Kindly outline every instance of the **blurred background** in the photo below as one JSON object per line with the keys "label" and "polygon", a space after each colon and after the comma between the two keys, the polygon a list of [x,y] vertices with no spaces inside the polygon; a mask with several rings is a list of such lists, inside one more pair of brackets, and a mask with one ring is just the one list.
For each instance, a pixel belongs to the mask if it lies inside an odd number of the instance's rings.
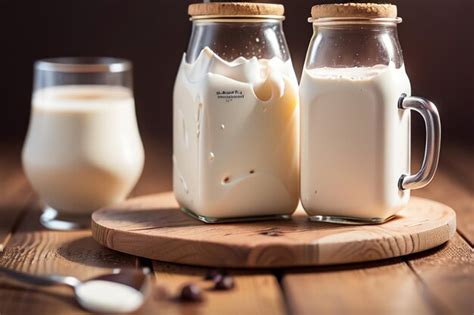
{"label": "blurred background", "polygon": [[[2,69],[0,79],[3,98],[0,115],[0,142],[21,146],[28,126],[34,61],[41,58],[60,56],[113,56],[131,59],[134,64],[134,86],[139,124],[147,149],[157,147],[171,153],[172,120],[172,90],[179,63],[190,36],[191,26],[187,13],[187,4],[198,1],[154,0],[87,0],[75,1],[53,0],[30,1],[22,0],[0,0],[0,29]],[[399,35],[404,54],[407,71],[412,83],[413,94],[429,98],[437,104],[441,114],[443,131],[443,142],[472,147],[474,135],[474,0],[397,0],[391,2],[397,5],[403,23],[399,25]],[[330,3],[332,1],[289,1],[275,1],[286,6],[285,30],[293,61],[298,77],[301,72],[308,43],[312,34],[312,26],[307,22],[312,4]],[[414,117],[414,137],[423,138],[423,125],[418,117]]]}

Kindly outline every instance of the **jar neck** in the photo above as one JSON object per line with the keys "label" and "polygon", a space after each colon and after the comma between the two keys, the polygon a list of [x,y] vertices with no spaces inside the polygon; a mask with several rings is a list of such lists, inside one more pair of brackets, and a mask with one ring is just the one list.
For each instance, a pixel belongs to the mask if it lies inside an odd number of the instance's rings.
{"label": "jar neck", "polygon": [[310,45],[305,64],[306,68],[329,67],[369,67],[377,65],[393,65],[399,69],[403,64],[403,59],[402,52],[398,38],[396,22],[390,21],[386,21],[374,22],[373,20],[365,21],[361,20],[351,21],[345,20],[341,21],[337,21],[326,19],[326,21],[317,20],[313,22],[314,33]]}
{"label": "jar neck", "polygon": [[253,57],[260,59],[271,59],[276,57],[285,61],[290,58],[282,26],[282,18],[278,19],[274,18],[245,18],[247,17],[231,18],[220,17],[209,19],[193,19],[192,33],[186,54],[186,61],[190,63],[196,60],[202,50],[206,47],[210,48],[214,52],[220,57],[227,61],[232,61],[240,57],[249,59]]}

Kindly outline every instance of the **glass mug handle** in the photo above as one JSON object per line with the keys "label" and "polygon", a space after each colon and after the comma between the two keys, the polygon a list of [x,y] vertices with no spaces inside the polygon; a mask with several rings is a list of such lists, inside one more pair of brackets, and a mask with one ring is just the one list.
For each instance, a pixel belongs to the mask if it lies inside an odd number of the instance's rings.
{"label": "glass mug handle", "polygon": [[398,185],[400,190],[421,188],[429,184],[434,177],[438,164],[440,152],[441,136],[441,124],[439,114],[435,104],[424,98],[411,96],[407,96],[403,93],[398,102],[398,108],[405,110],[413,110],[419,113],[424,119],[426,130],[426,135],[425,148],[423,160],[420,170],[414,174],[405,174],[400,177]]}

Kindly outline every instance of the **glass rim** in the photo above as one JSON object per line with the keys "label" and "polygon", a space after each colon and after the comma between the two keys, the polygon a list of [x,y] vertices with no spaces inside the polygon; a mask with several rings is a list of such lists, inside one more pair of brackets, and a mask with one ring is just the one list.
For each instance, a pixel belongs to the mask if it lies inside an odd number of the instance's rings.
{"label": "glass rim", "polygon": [[389,18],[379,18],[357,17],[333,17],[315,18],[309,17],[307,22],[317,25],[327,25],[362,24],[385,25],[394,25],[399,24],[403,21],[401,17]]}
{"label": "glass rim", "polygon": [[120,58],[110,57],[54,57],[52,58],[47,58],[36,61],[34,66],[35,70],[59,72],[78,73],[117,73],[131,70],[132,64],[129,60]]}

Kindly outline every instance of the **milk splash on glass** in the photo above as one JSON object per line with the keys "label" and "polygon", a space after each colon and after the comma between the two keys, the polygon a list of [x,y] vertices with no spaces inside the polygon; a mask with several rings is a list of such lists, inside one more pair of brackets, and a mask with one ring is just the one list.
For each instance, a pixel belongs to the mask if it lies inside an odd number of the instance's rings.
{"label": "milk splash on glass", "polygon": [[299,118],[298,87],[291,60],[283,61],[279,58],[263,59],[240,57],[228,63],[206,46],[194,62],[190,63],[183,57],[174,88],[173,188],[180,206],[201,216],[216,218],[251,217],[271,215],[289,215],[295,210],[299,197]]}

